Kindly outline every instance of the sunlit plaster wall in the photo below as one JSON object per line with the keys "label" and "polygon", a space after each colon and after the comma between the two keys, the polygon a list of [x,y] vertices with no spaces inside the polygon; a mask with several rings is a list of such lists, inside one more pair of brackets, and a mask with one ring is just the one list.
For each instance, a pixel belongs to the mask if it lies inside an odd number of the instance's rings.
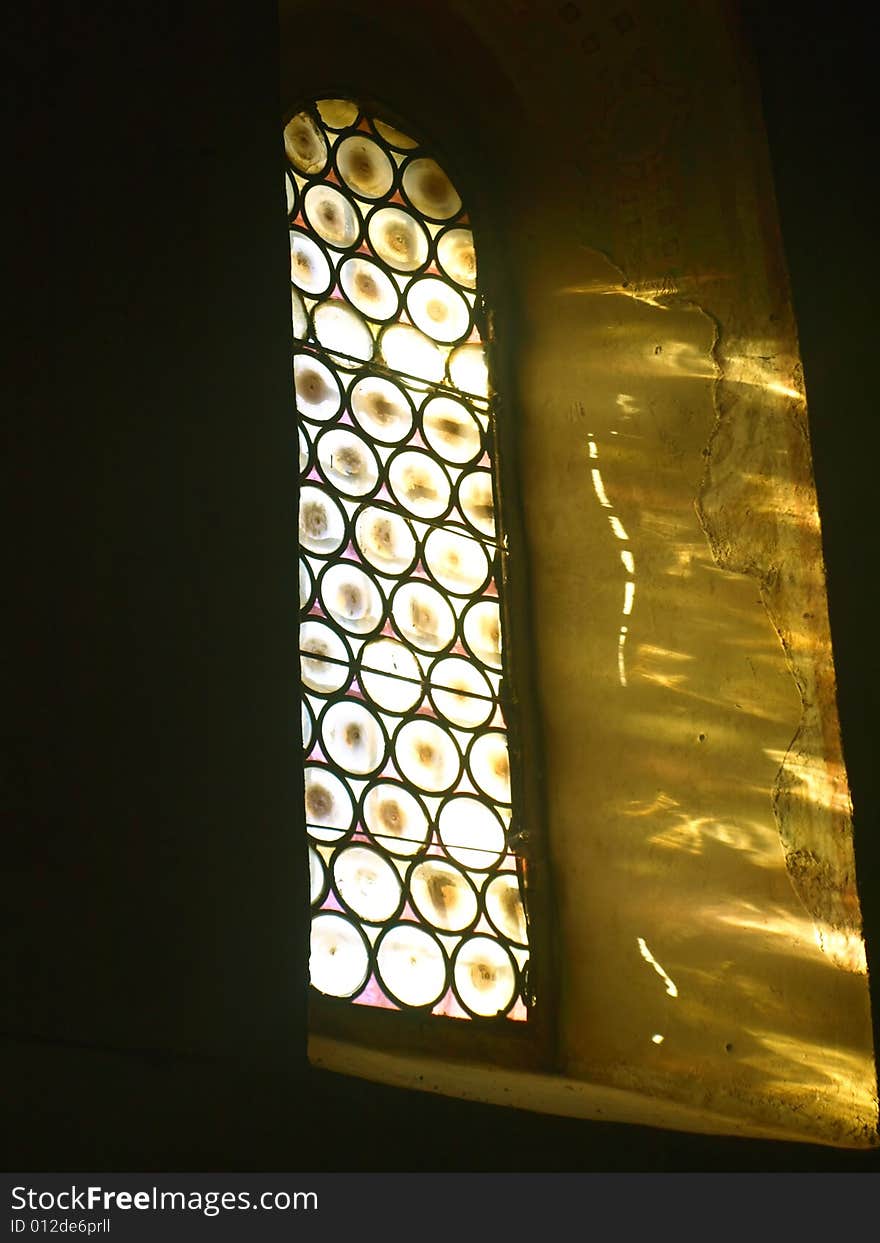
{"label": "sunlit plaster wall", "polygon": [[[423,10],[455,17],[458,43],[445,48],[438,26],[436,57],[479,44],[490,51],[516,99],[483,100],[481,123],[503,177],[505,252],[519,322],[513,351],[518,449],[531,581],[535,673],[544,756],[546,817],[560,937],[558,1069],[572,1096],[522,1079],[501,1097],[490,1075],[433,1068],[427,1086],[552,1110],[860,1144],[872,1142],[877,1110],[869,1005],[854,872],[849,800],[840,745],[820,542],[799,360],[756,90],[726,8],[712,0],[691,4],[559,4],[554,0],[457,0]],[[640,1113],[591,1104],[578,1089],[587,1082],[654,1100]],[[357,1071],[357,1054],[315,1046],[318,1062]],[[406,1083],[418,1075],[372,1058],[364,1072]],[[393,84],[384,79],[376,92],[393,99]],[[297,77],[288,54],[287,89]]]}

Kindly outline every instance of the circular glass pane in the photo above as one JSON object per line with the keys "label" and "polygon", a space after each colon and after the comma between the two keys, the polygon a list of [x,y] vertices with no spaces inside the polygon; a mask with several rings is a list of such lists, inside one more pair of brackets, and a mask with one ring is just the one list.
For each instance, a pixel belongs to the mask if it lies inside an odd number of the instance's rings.
{"label": "circular glass pane", "polygon": [[308,828],[313,837],[329,841],[337,841],[341,834],[349,831],[353,823],[354,811],[351,795],[344,783],[326,768],[308,765],[305,770],[305,811]]}
{"label": "circular glass pane", "polygon": [[392,511],[368,506],[359,513],[355,523],[355,539],[358,547],[365,559],[380,573],[394,575],[403,574],[412,564],[416,555],[416,541],[406,520]]}
{"label": "circular glass pane", "polygon": [[294,357],[294,373],[297,408],[301,414],[307,418],[318,421],[328,421],[337,414],[341,406],[341,394],[339,384],[331,370],[321,361],[309,354],[301,353]]}
{"label": "circular glass pane", "polygon": [[360,235],[361,227],[360,216],[352,202],[338,189],[326,184],[314,184],[306,190],[303,201],[305,215],[311,228],[327,243],[341,249],[347,249],[355,245]]}
{"label": "circular glass pane", "polygon": [[330,694],[342,688],[349,681],[351,674],[349,662],[351,658],[344,641],[331,627],[320,621],[308,619],[302,622],[299,633],[300,657],[303,683],[309,689],[319,694]]}
{"label": "circular glass pane", "polygon": [[379,846],[395,855],[413,856],[425,846],[430,830],[430,825],[425,811],[414,795],[401,786],[386,782],[382,782],[372,787],[365,796],[363,806],[364,821],[369,832]]}
{"label": "circular glass pane", "polygon": [[444,232],[437,241],[437,255],[440,268],[456,283],[468,289],[476,288],[477,265],[472,231],[465,228],[454,228]]}
{"label": "circular glass pane", "polygon": [[319,901],[323,894],[325,886],[325,870],[323,862],[314,847],[309,846],[310,901],[312,905]]}
{"label": "circular glass pane", "polygon": [[480,427],[475,417],[462,403],[450,398],[440,396],[432,398],[426,403],[422,413],[422,426],[425,438],[430,446],[439,456],[452,463],[463,464],[473,460],[481,451],[481,438]]}
{"label": "circular glass pane", "polygon": [[438,818],[438,831],[441,842],[448,855],[469,870],[486,870],[497,863],[506,850],[506,837],[503,825],[496,814],[473,796],[462,795],[451,798],[443,805]]}
{"label": "circular glass pane", "polygon": [[436,277],[426,276],[413,281],[408,288],[406,298],[407,310],[414,324],[435,342],[448,343],[459,340],[470,331],[470,315],[468,306],[463,297],[444,281]]}
{"label": "circular glass pane", "polygon": [[302,427],[298,427],[298,434],[299,462],[299,469],[301,474],[306,471],[310,458],[310,446]]}
{"label": "circular glass pane", "polygon": [[384,330],[381,340],[382,354],[389,368],[404,375],[431,382],[439,382],[443,379],[445,368],[444,356],[435,343],[417,329],[409,325],[395,324]]}
{"label": "circular glass pane", "polygon": [[361,918],[369,922],[385,921],[396,913],[400,905],[402,894],[401,883],[395,868],[372,847],[357,845],[343,849],[336,855],[333,865],[334,882],[337,892],[346,905]]}
{"label": "circular glass pane", "polygon": [[427,262],[429,251],[429,239],[423,227],[408,211],[395,207],[383,207],[373,212],[367,226],[370,245],[377,256],[395,270],[403,272],[415,271]]}
{"label": "circular glass pane", "polygon": [[484,675],[477,670],[471,662],[460,657],[448,657],[437,662],[430,673],[430,697],[437,711],[453,725],[463,729],[474,728],[486,723],[494,711],[494,701],[491,687]]}
{"label": "circular glass pane", "polygon": [[353,257],[345,261],[340,268],[339,278],[343,291],[358,311],[369,318],[380,321],[386,321],[397,316],[399,305],[399,296],[395,285],[375,262],[361,257]]}
{"label": "circular glass pane", "polygon": [[467,608],[463,620],[463,635],[465,644],[476,659],[493,668],[500,669],[502,665],[501,652],[501,632],[499,607],[497,603],[492,601],[481,601]]}
{"label": "circular glass pane", "polygon": [[441,593],[427,583],[412,580],[399,586],[394,592],[391,603],[391,614],[393,625],[402,639],[421,651],[438,652],[449,646],[455,635],[455,617],[452,609]]}
{"label": "circular glass pane", "polygon": [[393,165],[381,147],[371,138],[358,134],[346,138],[340,143],[336,155],[336,164],[340,177],[353,192],[362,197],[373,199],[384,197],[391,188],[394,178]]}
{"label": "circular glass pane", "polygon": [[291,319],[294,338],[298,340],[308,339],[309,331],[308,317],[301,297],[296,288],[291,286]]}
{"label": "circular glass pane", "polygon": [[363,775],[374,772],[384,761],[386,746],[385,736],[378,722],[368,709],[357,703],[347,700],[331,705],[323,714],[321,725],[322,739],[326,753],[341,769],[352,774]]}
{"label": "circular glass pane", "polygon": [[455,956],[453,970],[456,989],[465,1006],[478,1015],[489,1017],[506,1012],[514,998],[516,990],[516,969],[509,952],[498,942],[486,936],[472,936],[460,945]]}
{"label": "circular glass pane", "polygon": [[518,878],[514,872],[504,872],[493,878],[488,884],[484,892],[484,902],[489,919],[498,932],[512,942],[523,946],[527,944],[527,928]]}
{"label": "circular glass pane", "polygon": [[388,481],[395,498],[411,513],[418,518],[435,518],[445,513],[449,507],[451,496],[451,485],[444,469],[429,455],[419,450],[405,450],[395,456],[389,464]]}
{"label": "circular glass pane", "polygon": [[494,537],[495,532],[494,502],[491,475],[487,470],[479,469],[470,472],[462,477],[459,486],[459,502],[466,520],[479,531],[487,536]]}
{"label": "circular glass pane", "polygon": [[300,543],[311,552],[326,556],[338,550],[346,541],[346,525],[343,513],[336,501],[325,492],[313,485],[304,485],[300,490],[299,529]]}
{"label": "circular glass pane", "polygon": [[314,296],[324,294],[331,284],[332,270],[329,262],[320,245],[306,234],[297,229],[290,229],[289,234],[291,270],[291,281],[304,293]]}
{"label": "circular glass pane", "polygon": [[359,112],[358,106],[351,101],[343,99],[325,99],[317,101],[316,107],[323,122],[332,129],[342,129],[353,125],[357,119]]}
{"label": "circular glass pane", "polygon": [[489,576],[489,563],[485,551],[479,542],[473,538],[440,528],[436,528],[427,535],[424,547],[424,558],[427,569],[438,584],[453,594],[472,595],[482,588]]}
{"label": "circular glass pane", "polygon": [[337,299],[331,299],[317,306],[312,314],[317,339],[325,349],[361,361],[368,361],[373,355],[374,341],[369,329],[360,315],[345,303]]}
{"label": "circular glass pane", "polygon": [[285,188],[287,208],[287,213],[289,217],[295,210],[298,195],[297,188],[294,178],[289,173],[285,175]]}
{"label": "circular glass pane", "polygon": [[304,111],[290,119],[284,130],[284,141],[286,154],[291,163],[300,171],[307,174],[314,174],[319,172],[327,163],[328,149],[326,140],[313,118]]}
{"label": "circular glass pane", "polygon": [[376,585],[364,571],[348,562],[329,566],[321,576],[320,593],[325,613],[345,629],[354,634],[365,634],[372,633],[381,627],[384,615],[384,603]]}
{"label": "circular glass pane", "polygon": [[361,685],[372,701],[387,712],[402,713],[414,707],[421,700],[423,693],[421,670],[413,653],[401,643],[389,638],[381,638],[366,644],[361,654]]}
{"label": "circular glass pane", "polygon": [[313,986],[326,995],[343,998],[352,996],[359,992],[366,982],[369,972],[369,952],[362,934],[343,916],[332,913],[320,913],[313,919],[311,928],[310,979]]}
{"label": "circular glass pane", "polygon": [[446,988],[447,975],[445,955],[439,943],[430,933],[411,924],[399,924],[390,928],[380,937],[377,948],[377,969],[384,987],[402,1004],[415,1007],[428,1006],[439,1000]]}
{"label": "circular glass pane", "polygon": [[427,718],[417,718],[404,724],[397,732],[394,744],[395,761],[402,776],[419,789],[433,794],[449,790],[458,779],[461,767],[460,755],[457,746],[451,737],[443,728]]}
{"label": "circular glass pane", "polygon": [[314,586],[310,569],[303,559],[299,560],[299,590],[300,608],[305,609],[311,599]]}
{"label": "circular glass pane", "polygon": [[457,215],[462,206],[460,197],[446,174],[435,161],[429,158],[420,158],[409,161],[404,170],[402,183],[405,194],[418,212],[433,220],[447,220]]}
{"label": "circular glass pane", "polygon": [[457,347],[449,356],[449,375],[451,383],[461,391],[482,398],[488,398],[488,372],[483,345],[475,343],[469,343]]}
{"label": "circular glass pane", "polygon": [[314,725],[312,715],[304,699],[301,701],[301,729],[304,754],[308,754],[311,749],[314,733]]}
{"label": "circular glass pane", "polygon": [[442,932],[459,932],[472,925],[478,914],[478,901],[474,890],[464,874],[456,866],[432,857],[417,864],[410,871],[408,886],[412,901],[419,914],[432,926]]}
{"label": "circular glass pane", "polygon": [[378,119],[374,119],[373,123],[380,136],[393,147],[403,150],[419,146],[417,141],[399,130]]}
{"label": "circular glass pane", "polygon": [[366,376],[357,381],[351,392],[351,406],[354,417],[362,429],[377,440],[387,443],[393,443],[406,437],[412,428],[413,416],[409,402],[401,389],[389,380],[373,376]]}
{"label": "circular glass pane", "polygon": [[322,472],[329,483],[340,491],[352,496],[363,496],[373,491],[378,484],[379,466],[374,453],[361,437],[345,428],[333,428],[323,433],[317,441],[317,456]]}
{"label": "circular glass pane", "polygon": [[511,798],[509,757],[506,733],[490,732],[481,735],[474,740],[469,750],[468,761],[471,775],[476,785],[491,799],[500,803],[510,803]]}

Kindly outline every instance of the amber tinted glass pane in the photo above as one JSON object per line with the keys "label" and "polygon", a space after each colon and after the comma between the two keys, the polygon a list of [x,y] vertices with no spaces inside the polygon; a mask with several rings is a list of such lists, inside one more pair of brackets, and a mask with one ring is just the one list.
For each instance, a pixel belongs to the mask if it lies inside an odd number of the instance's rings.
{"label": "amber tinted glass pane", "polygon": [[514,814],[505,712],[500,566],[493,468],[493,415],[473,233],[459,191],[447,173],[417,141],[348,99],[326,98],[300,111],[285,128],[296,400],[300,464],[300,648],[306,776],[305,799],[313,915],[311,977],[314,988],[331,997],[394,1009],[415,1009],[473,1021],[501,1016],[524,1020],[528,932],[510,829]]}

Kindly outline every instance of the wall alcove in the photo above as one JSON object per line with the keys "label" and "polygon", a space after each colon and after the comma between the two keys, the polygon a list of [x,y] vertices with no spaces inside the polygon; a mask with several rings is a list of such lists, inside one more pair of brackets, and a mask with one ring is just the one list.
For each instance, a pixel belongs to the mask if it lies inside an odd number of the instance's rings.
{"label": "wall alcove", "polygon": [[[419,14],[419,28],[432,30],[430,68],[412,53],[403,6],[364,24],[346,5],[282,7],[282,99],[329,93],[321,48],[334,47],[333,75],[341,94],[380,89],[397,114],[415,118],[474,187],[477,238],[485,237],[490,284],[497,277],[501,391],[509,397],[502,448],[517,469],[530,588],[512,614],[528,653],[534,697],[526,714],[541,757],[555,949],[548,1006],[553,1048],[533,1072],[500,1076],[486,1047],[409,1042],[406,1055],[372,1036],[357,1015],[342,1031],[315,1030],[310,1047],[316,1065],[480,1099],[694,1129],[871,1143],[876,1116],[869,1001],[853,862],[849,796],[840,748],[818,519],[805,423],[803,382],[765,146],[754,124],[758,101],[749,75],[730,75],[741,44],[727,9],[708,5],[668,26],[652,10],[610,15],[600,39],[600,12],[569,6],[539,11],[500,2],[429,4]],[[727,85],[706,104],[700,87],[722,66]]]}

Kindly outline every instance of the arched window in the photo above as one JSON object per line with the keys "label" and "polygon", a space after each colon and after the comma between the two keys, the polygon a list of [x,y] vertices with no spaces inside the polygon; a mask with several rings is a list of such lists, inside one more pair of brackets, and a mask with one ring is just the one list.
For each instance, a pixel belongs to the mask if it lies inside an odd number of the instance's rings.
{"label": "arched window", "polygon": [[511,846],[518,828],[508,749],[509,707],[503,655],[503,552],[493,435],[493,395],[486,354],[487,328],[470,219],[458,190],[428,149],[355,101],[327,98],[296,113],[285,127],[296,395],[300,451],[300,626],[306,814],[311,872],[311,982],[317,992],[341,1002],[475,1020],[527,1018],[529,954],[521,866]]}

